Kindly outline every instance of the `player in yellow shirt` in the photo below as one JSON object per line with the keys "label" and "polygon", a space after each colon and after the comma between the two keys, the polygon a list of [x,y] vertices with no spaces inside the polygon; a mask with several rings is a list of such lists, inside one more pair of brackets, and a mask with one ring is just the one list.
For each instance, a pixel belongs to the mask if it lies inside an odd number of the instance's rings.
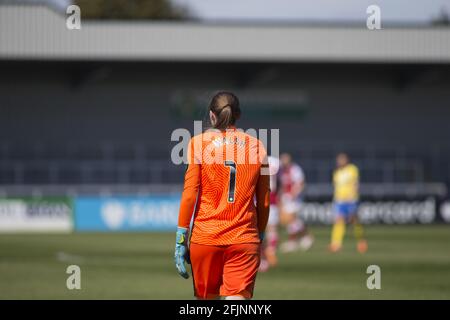
{"label": "player in yellow shirt", "polygon": [[352,223],[354,230],[354,234],[357,241],[357,249],[361,254],[368,250],[367,242],[364,237],[364,233],[363,228],[358,219],[357,212],[359,196],[359,170],[354,164],[350,163],[350,160],[347,154],[343,153],[339,153],[336,158],[336,168],[333,175],[334,195],[334,201],[335,221],[332,229],[331,242],[329,248],[330,252],[337,252],[341,250],[347,222],[348,223]]}

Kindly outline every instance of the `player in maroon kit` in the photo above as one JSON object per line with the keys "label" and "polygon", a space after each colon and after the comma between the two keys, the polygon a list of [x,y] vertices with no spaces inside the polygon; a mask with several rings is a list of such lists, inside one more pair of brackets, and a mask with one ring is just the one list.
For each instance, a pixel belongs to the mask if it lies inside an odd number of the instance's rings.
{"label": "player in maroon kit", "polygon": [[[261,261],[259,270],[263,272],[277,265],[278,261],[277,256],[277,251],[279,239],[278,229],[280,224],[280,220],[284,220],[289,238],[286,242],[281,245],[282,252],[290,252],[298,249],[307,250],[312,246],[314,239],[307,229],[305,223],[297,216],[301,207],[301,195],[305,186],[305,181],[302,169],[297,164],[292,163],[290,155],[283,153],[279,159],[272,156],[268,157],[269,168],[270,172],[270,211],[268,223],[266,229],[266,236],[262,248]],[[280,218],[280,208],[282,215]]]}
{"label": "player in maroon kit", "polygon": [[280,205],[281,221],[286,226],[289,239],[280,246],[281,252],[291,252],[299,249],[303,250],[307,250],[312,246],[314,239],[308,230],[306,224],[302,221],[298,215],[301,208],[303,192],[305,187],[305,178],[304,173],[300,166],[292,161],[291,155],[285,153],[280,156],[280,170],[279,174],[280,186]]}

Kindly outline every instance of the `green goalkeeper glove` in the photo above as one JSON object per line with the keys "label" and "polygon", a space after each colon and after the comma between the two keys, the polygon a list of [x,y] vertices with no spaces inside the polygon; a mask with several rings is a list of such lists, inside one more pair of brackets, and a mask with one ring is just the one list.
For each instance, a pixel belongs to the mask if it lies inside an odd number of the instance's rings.
{"label": "green goalkeeper glove", "polygon": [[185,262],[190,264],[188,246],[187,248],[188,229],[186,228],[178,227],[176,234],[176,241],[174,259],[177,270],[180,275],[186,279],[190,277],[186,269]]}

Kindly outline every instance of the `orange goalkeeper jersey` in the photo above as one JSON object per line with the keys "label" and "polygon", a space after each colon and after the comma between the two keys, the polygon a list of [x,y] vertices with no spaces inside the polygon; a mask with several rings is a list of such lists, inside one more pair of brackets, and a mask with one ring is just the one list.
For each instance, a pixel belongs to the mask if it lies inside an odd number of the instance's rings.
{"label": "orange goalkeeper jersey", "polygon": [[216,130],[203,133],[192,138],[188,148],[188,166],[185,176],[184,189],[182,194],[178,225],[182,227],[189,227],[192,216],[194,214],[191,242],[206,245],[224,245],[246,243],[260,243],[258,233],[265,230],[269,212],[269,175],[263,171],[267,169],[267,157],[265,148],[259,140],[234,128],[221,132]]}

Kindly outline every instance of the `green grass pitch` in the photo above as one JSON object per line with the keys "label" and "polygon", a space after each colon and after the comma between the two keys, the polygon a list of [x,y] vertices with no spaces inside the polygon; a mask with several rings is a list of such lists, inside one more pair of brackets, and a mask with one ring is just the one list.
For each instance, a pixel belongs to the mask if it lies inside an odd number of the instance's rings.
{"label": "green grass pitch", "polygon": [[[177,275],[172,258],[175,234],[169,233],[79,233],[70,235],[30,234],[0,235],[0,299],[193,299],[191,279],[185,280]],[[357,254],[352,236],[348,235],[342,252],[338,254],[329,254],[326,249],[330,231],[328,227],[311,227],[317,240],[310,251],[279,255],[280,265],[267,273],[258,275],[254,299],[450,299],[450,226],[367,226],[369,250],[365,255]],[[81,290],[67,290],[66,285],[66,267],[72,263],[81,267]],[[369,290],[366,286],[366,268],[373,264],[381,267],[381,290]]]}

